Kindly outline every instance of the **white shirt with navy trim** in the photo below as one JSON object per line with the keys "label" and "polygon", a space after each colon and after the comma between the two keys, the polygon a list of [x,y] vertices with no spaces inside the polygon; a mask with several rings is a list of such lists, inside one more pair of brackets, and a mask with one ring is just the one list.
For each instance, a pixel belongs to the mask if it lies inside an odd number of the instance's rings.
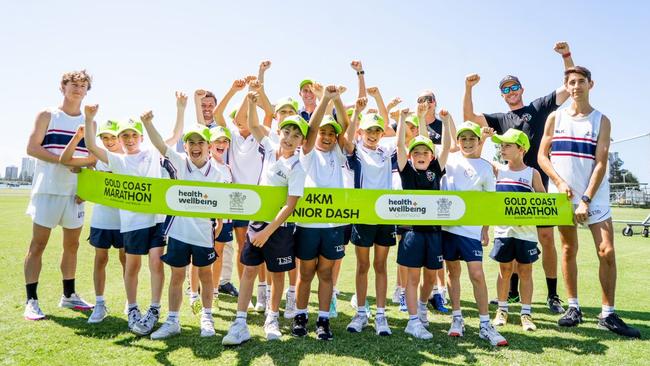
{"label": "white shirt with navy trim", "polygon": [[[99,204],[95,204],[92,211],[92,215],[90,225],[93,228],[107,230],[120,230],[120,216],[119,209]],[[98,159],[95,166],[95,170],[103,172],[111,172],[107,164]]]}

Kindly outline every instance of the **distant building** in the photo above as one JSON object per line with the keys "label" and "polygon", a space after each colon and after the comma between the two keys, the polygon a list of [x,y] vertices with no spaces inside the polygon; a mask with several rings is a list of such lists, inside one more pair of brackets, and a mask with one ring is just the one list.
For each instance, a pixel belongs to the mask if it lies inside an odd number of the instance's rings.
{"label": "distant building", "polygon": [[18,167],[16,166],[7,166],[5,172],[5,179],[10,180],[17,180],[18,178]]}
{"label": "distant building", "polygon": [[23,157],[22,162],[20,174],[20,180],[26,181],[30,181],[31,182],[33,178],[35,166],[35,160],[29,157]]}

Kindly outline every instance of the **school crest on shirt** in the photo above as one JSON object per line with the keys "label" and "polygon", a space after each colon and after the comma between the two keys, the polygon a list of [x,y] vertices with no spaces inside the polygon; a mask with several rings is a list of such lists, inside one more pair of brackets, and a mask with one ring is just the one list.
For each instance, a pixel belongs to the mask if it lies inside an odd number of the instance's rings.
{"label": "school crest on shirt", "polygon": [[433,182],[434,176],[434,175],[432,171],[426,171],[426,176],[427,180],[431,182],[432,180]]}
{"label": "school crest on shirt", "polygon": [[234,212],[243,212],[244,210],[244,201],[246,200],[247,196],[241,192],[233,192],[229,194],[230,202],[229,207],[230,205],[230,210]]}

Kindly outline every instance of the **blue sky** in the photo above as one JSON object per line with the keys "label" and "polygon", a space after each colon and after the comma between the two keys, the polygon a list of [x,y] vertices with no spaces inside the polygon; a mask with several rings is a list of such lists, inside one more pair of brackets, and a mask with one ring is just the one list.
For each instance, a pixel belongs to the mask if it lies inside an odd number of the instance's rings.
{"label": "blue sky", "polygon": [[[190,94],[197,88],[212,89],[220,99],[234,79],[256,73],[260,59],[269,59],[274,63],[267,74],[266,89],[272,101],[288,95],[297,95],[297,83],[307,75],[325,83],[345,84],[350,89],[343,98],[350,103],[356,94],[356,76],[348,64],[354,59],[363,60],[368,86],[379,86],[386,100],[399,95],[411,108],[418,93],[427,87],[435,90],[439,106],[450,110],[458,124],[462,120],[461,105],[465,74],[477,71],[482,77],[473,94],[476,112],[506,111],[496,85],[504,74],[518,74],[524,86],[526,102],[550,92],[562,83],[562,59],[552,49],[555,41],[568,40],[575,62],[591,68],[595,82],[591,103],[612,119],[614,140],[650,132],[650,120],[647,116],[646,85],[650,84],[650,51],[648,18],[650,7],[646,2],[613,3],[581,1],[548,1],[448,2],[428,1],[398,2],[377,1],[271,2],[254,0],[245,2],[184,1],[134,2],[31,1],[5,3],[0,18],[0,44],[4,45],[0,71],[5,85],[0,90],[0,128],[6,138],[0,146],[0,170],[10,164],[19,164],[37,112],[62,100],[57,86],[62,72],[86,67],[96,79],[85,102],[100,104],[98,120],[131,116],[152,108],[157,125],[163,130],[171,129],[175,105],[174,90],[181,90]],[[650,137],[614,146],[629,169],[646,182],[650,181]],[[187,109],[186,121],[192,121],[193,110]]]}

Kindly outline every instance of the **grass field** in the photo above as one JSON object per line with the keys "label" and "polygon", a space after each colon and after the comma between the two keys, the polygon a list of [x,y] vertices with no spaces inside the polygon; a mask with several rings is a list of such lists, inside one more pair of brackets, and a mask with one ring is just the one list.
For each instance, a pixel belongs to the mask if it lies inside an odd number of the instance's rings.
{"label": "grass field", "polygon": [[[90,326],[86,322],[88,314],[56,307],[62,290],[59,267],[61,234],[60,228],[54,231],[44,257],[39,289],[40,304],[47,317],[45,321],[31,322],[23,320],[24,296],[23,260],[31,235],[31,221],[24,213],[28,200],[28,191],[0,190],[0,226],[3,237],[0,255],[0,307],[0,363],[4,364],[147,365],[154,364],[183,365],[187,364],[256,365],[268,364],[289,365],[409,365],[432,364],[452,365],[473,364],[544,364],[625,365],[650,364],[650,304],[649,277],[650,239],[639,236],[622,237],[620,224],[616,226],[615,238],[618,266],[617,311],[627,322],[641,330],[643,340],[626,340],[595,327],[600,309],[597,258],[587,229],[578,230],[582,245],[579,252],[580,299],[586,323],[575,329],[559,329],[556,323],[557,317],[549,314],[544,304],[546,289],[541,263],[535,267],[535,290],[533,310],[538,332],[524,334],[518,323],[506,325],[501,331],[511,344],[508,348],[496,349],[477,337],[478,320],[468,279],[463,275],[462,303],[467,327],[465,338],[453,339],[446,336],[450,317],[439,315],[430,316],[434,338],[430,341],[413,340],[402,333],[408,317],[391,304],[387,312],[394,336],[379,339],[371,326],[361,334],[349,335],[344,329],[354,313],[348,302],[354,290],[354,253],[350,250],[344,261],[340,282],[339,317],[332,321],[335,339],[328,343],[317,341],[312,331],[305,340],[289,337],[289,321],[281,319],[284,336],[280,342],[266,342],[262,328],[263,316],[256,314],[248,317],[253,340],[242,347],[224,349],[220,342],[234,316],[236,299],[222,295],[219,310],[215,314],[216,338],[199,338],[198,320],[184,302],[181,317],[183,328],[181,335],[165,341],[154,341],[128,333],[126,318],[122,313],[125,297],[117,256],[113,254],[109,264],[106,297],[112,315],[99,325]],[[92,281],[93,249],[82,239],[78,257],[77,291],[89,301],[94,301]],[[140,280],[140,304],[145,307],[149,302],[148,271],[143,264]],[[486,256],[485,264],[490,296],[494,296],[497,265]],[[647,210],[614,209],[615,219],[641,219],[647,215]],[[395,280],[396,249],[391,251],[389,289],[391,295]],[[313,327],[316,295],[312,292],[310,307]],[[163,320],[167,310],[165,289],[163,297]],[[81,239],[87,238],[89,227],[85,224]],[[86,214],[88,224],[92,204],[88,204]],[[561,279],[558,292],[565,298]],[[519,306],[511,306],[511,312],[519,313]]]}

